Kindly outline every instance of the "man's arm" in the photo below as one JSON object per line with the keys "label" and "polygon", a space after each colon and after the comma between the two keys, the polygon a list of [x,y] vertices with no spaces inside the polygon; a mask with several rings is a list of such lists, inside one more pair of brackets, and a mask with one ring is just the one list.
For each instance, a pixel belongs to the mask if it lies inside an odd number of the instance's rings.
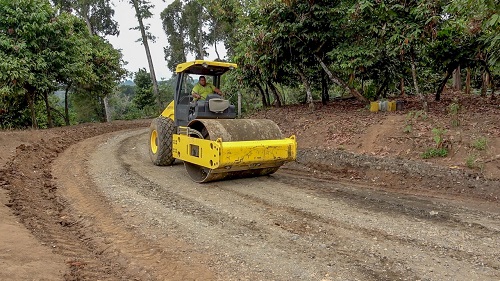
{"label": "man's arm", "polygon": [[202,96],[193,91],[192,94],[193,97],[197,99],[200,99],[201,97]]}
{"label": "man's arm", "polygon": [[192,93],[191,93],[194,98],[199,99],[201,98],[201,95],[197,92],[199,91],[198,88],[200,87],[196,87],[199,85],[195,85],[192,90]]}
{"label": "man's arm", "polygon": [[220,90],[219,88],[218,90],[218,88],[214,86],[214,92],[220,95],[221,96],[225,96],[223,94]]}

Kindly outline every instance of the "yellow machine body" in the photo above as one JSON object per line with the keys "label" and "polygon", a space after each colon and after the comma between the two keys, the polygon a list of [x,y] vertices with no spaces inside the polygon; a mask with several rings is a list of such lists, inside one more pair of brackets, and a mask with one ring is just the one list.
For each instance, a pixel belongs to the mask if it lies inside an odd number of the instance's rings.
{"label": "yellow machine body", "polygon": [[184,161],[187,171],[193,180],[199,182],[206,182],[228,178],[242,177],[271,174],[286,162],[292,161],[296,159],[297,144],[294,136],[283,138],[277,125],[272,120],[258,119],[207,119],[205,120],[193,120],[188,127],[178,127],[178,133],[173,135],[172,153],[174,158]]}
{"label": "yellow machine body", "polygon": [[196,61],[192,61],[179,64],[176,67],[176,73],[190,73],[204,75],[210,75],[212,71],[211,68],[216,68],[220,74],[221,74],[229,70],[237,68],[237,64],[224,62],[212,61],[198,60],[194,60]]}
{"label": "yellow machine body", "polygon": [[208,140],[182,135],[174,134],[173,139],[173,156],[178,159],[192,163],[210,169],[217,169],[221,168],[225,171],[234,171],[251,168],[255,168],[275,166],[274,163],[282,164],[289,161],[294,161],[296,156],[296,146],[295,135],[288,138],[277,140],[243,141],[223,142],[220,138],[215,141]]}
{"label": "yellow machine body", "polygon": [[165,108],[161,114],[161,116],[174,120],[175,116],[174,111],[175,107],[174,109],[175,104],[174,101],[171,101],[167,107]]}

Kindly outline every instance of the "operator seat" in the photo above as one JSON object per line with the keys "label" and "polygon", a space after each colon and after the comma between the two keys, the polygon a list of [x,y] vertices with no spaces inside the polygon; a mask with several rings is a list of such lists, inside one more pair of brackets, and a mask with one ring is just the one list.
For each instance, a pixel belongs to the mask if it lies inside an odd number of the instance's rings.
{"label": "operator seat", "polygon": [[236,118],[236,113],[235,106],[230,104],[229,101],[222,98],[217,94],[209,94],[205,100],[199,100],[192,104],[191,113],[188,120],[193,120],[197,118],[204,119],[232,118]]}

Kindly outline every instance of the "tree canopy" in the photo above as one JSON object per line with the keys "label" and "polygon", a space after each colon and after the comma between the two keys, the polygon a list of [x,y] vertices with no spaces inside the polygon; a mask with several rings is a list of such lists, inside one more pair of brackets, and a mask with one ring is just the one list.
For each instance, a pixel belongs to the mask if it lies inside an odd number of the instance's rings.
{"label": "tree canopy", "polygon": [[[445,0],[433,1],[373,0],[341,1],[319,0],[300,1],[294,0],[173,0],[160,14],[167,42],[163,42],[167,67],[172,71],[189,57],[205,59],[209,50],[215,50],[218,58],[238,63],[239,68],[227,75],[225,89],[231,92],[240,91],[257,106],[278,106],[288,103],[303,102],[313,108],[315,99],[327,104],[330,96],[352,96],[363,102],[405,94],[420,96],[424,109],[431,94],[438,101],[450,77],[460,89],[460,78],[464,76],[468,90],[472,84],[481,95],[496,98],[500,71],[500,4],[494,0]],[[0,127],[53,126],[54,120],[64,120],[65,124],[105,119],[106,99],[116,94],[117,84],[126,74],[121,53],[99,36],[119,34],[119,27],[115,19],[113,6],[109,0],[0,0]],[[157,84],[152,59],[148,54],[149,72],[142,68],[135,74],[136,84],[131,98],[128,94],[117,94],[138,110],[147,109],[151,99],[145,75],[150,75],[157,106],[161,107],[171,96],[172,80]],[[128,0],[120,2],[134,8],[145,51],[149,54],[148,42],[156,37],[142,20],[151,17],[155,11],[149,0]],[[58,91],[64,93],[63,110],[53,94]],[[218,50],[223,43],[227,55],[221,58]]]}
{"label": "tree canopy", "polygon": [[[0,97],[2,101],[2,126],[29,126],[38,127],[38,121],[40,113],[36,111],[35,106],[40,101],[44,103],[47,119],[47,126],[52,127],[52,112],[54,108],[49,99],[56,89],[74,87],[79,92],[85,92],[95,97],[99,100],[111,92],[116,84],[125,72],[122,67],[121,54],[101,38],[94,35],[90,35],[83,20],[67,12],[58,12],[48,1],[38,0],[22,0],[16,1],[0,0],[0,21]],[[64,119],[68,119],[67,112]]]}

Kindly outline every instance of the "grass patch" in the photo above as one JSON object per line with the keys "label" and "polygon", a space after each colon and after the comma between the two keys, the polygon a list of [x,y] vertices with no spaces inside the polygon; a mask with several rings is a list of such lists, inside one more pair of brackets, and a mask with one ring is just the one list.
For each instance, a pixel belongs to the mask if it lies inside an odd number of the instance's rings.
{"label": "grass patch", "polygon": [[448,155],[448,150],[445,148],[430,148],[421,154],[421,158],[426,159],[440,157],[447,157]]}
{"label": "grass patch", "polygon": [[468,155],[465,161],[465,163],[467,167],[472,169],[476,167],[476,164],[477,156],[473,154],[469,154],[471,155]]}
{"label": "grass patch", "polygon": [[448,108],[449,110],[449,114],[451,117],[451,125],[455,127],[456,127],[460,126],[460,122],[459,117],[458,115],[460,110],[460,106],[457,100],[454,101],[454,102],[450,104]]}
{"label": "grass patch", "polygon": [[478,157],[476,154],[472,153],[470,154],[469,154],[465,160],[465,164],[468,168],[473,169],[478,169],[482,171],[484,167],[484,163],[482,163],[478,161]]}
{"label": "grass patch", "polygon": [[477,150],[482,151],[486,150],[487,146],[487,142],[488,142],[486,138],[484,137],[480,137],[476,139],[471,143],[472,147]]}

